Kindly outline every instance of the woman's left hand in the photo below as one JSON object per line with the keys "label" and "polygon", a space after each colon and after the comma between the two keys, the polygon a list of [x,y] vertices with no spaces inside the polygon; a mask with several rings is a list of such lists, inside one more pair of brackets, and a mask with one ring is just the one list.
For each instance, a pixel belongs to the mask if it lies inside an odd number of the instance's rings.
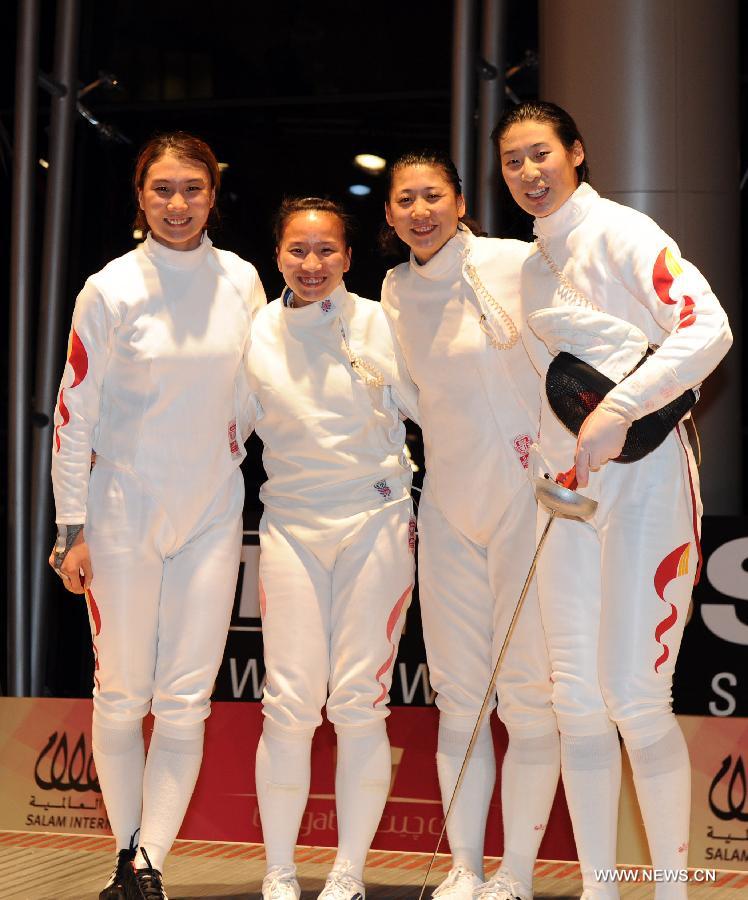
{"label": "woman's left hand", "polygon": [[607,462],[619,456],[622,451],[628,430],[629,424],[619,413],[608,410],[602,402],[585,420],[579,432],[575,457],[576,474],[578,486],[582,488],[588,485],[589,471],[596,471]]}

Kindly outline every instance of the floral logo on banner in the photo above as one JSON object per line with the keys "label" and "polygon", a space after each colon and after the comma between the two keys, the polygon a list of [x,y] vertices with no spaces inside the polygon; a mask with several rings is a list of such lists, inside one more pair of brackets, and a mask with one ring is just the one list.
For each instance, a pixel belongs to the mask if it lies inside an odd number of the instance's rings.
{"label": "floral logo on banner", "polygon": [[[708,800],[711,812],[719,819],[724,821],[735,820],[748,823],[748,808],[746,803],[748,799],[746,775],[743,760],[741,756],[736,757],[734,765],[732,755],[728,755],[723,761],[710,786]],[[744,839],[748,840],[748,830]]]}
{"label": "floral logo on banner", "polygon": [[86,746],[85,735],[81,733],[72,751],[69,753],[67,735],[64,731],[60,736],[55,730],[50,736],[46,744],[37,757],[34,772],[35,783],[43,790],[75,791],[79,792],[92,791],[102,793],[95,770],[93,756]]}
{"label": "floral logo on banner", "polygon": [[[62,829],[84,829],[102,831],[110,827],[103,806],[100,787],[91,750],[87,745],[85,736],[82,732],[71,748],[67,733],[54,730],[37,756],[34,767],[34,780],[42,795],[32,794],[28,803],[30,810],[26,816],[24,824],[28,827],[35,827]],[[80,794],[95,793],[88,803]]]}

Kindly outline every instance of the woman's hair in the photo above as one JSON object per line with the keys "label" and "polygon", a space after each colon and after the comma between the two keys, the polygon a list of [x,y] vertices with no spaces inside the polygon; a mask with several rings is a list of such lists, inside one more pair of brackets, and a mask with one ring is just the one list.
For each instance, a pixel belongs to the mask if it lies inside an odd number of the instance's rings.
{"label": "woman's hair", "polygon": [[[207,143],[195,136],[182,131],[155,135],[141,149],[136,160],[133,181],[137,211],[133,227],[145,233],[149,228],[144,211],[140,208],[138,194],[143,190],[148,172],[151,166],[167,153],[171,154],[181,160],[204,165],[208,171],[211,188],[218,194],[221,178],[219,166],[215,155]],[[209,213],[206,228],[218,224],[220,218],[215,202]]]}
{"label": "woman's hair", "polygon": [[282,202],[273,219],[273,231],[276,247],[280,246],[286,226],[291,217],[299,213],[311,211],[326,213],[333,215],[338,218],[342,226],[345,248],[350,248],[352,239],[355,232],[355,223],[353,219],[340,204],[328,198],[311,197],[299,198],[290,198],[286,197]]}
{"label": "woman's hair", "polygon": [[[452,159],[443,151],[427,148],[421,150],[404,153],[388,166],[385,177],[386,202],[389,206],[395,175],[398,171],[413,166],[428,166],[439,170],[458,198],[462,196],[462,184],[460,176]],[[380,229],[378,241],[381,252],[387,256],[401,256],[406,245],[400,239],[392,226],[384,223]],[[478,222],[464,215],[460,220],[476,235],[484,234]]]}
{"label": "woman's hair", "polygon": [[589,171],[584,140],[574,120],[569,113],[557,105],[546,101],[530,101],[518,104],[505,112],[491,133],[491,138],[498,156],[500,140],[511,126],[523,122],[534,121],[550,125],[566,150],[571,151],[578,140],[584,151],[584,159],[576,167],[578,182],[589,182]]}

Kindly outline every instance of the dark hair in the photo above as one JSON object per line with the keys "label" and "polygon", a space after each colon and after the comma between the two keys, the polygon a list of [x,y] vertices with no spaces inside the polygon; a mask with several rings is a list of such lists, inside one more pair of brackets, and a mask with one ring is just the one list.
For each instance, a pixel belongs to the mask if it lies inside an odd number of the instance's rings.
{"label": "dark hair", "polygon": [[572,116],[558,105],[545,101],[530,101],[521,103],[507,110],[492,131],[491,136],[497,155],[499,155],[499,143],[506,132],[512,125],[523,122],[534,121],[549,124],[566,150],[571,151],[576,141],[580,143],[585,154],[583,160],[576,168],[579,183],[589,182],[589,169],[587,161],[585,142]]}
{"label": "dark hair", "polygon": [[290,198],[286,197],[282,202],[273,219],[273,231],[276,247],[280,246],[284,232],[290,218],[296,214],[311,211],[327,213],[333,215],[338,218],[342,225],[345,248],[350,248],[355,229],[354,219],[346,212],[342,205],[328,198],[311,197],[299,198]]}
{"label": "dark hair", "polygon": [[[140,208],[138,195],[144,188],[146,177],[151,166],[168,152],[180,159],[204,165],[208,171],[211,187],[217,195],[220,188],[221,175],[216,157],[209,145],[199,138],[183,131],[155,135],[141,148],[136,161],[133,180],[137,211],[133,225],[133,229],[139,229],[145,233],[149,228],[144,211]],[[215,202],[209,213],[206,228],[216,225],[220,219]]]}
{"label": "dark hair", "polygon": [[[404,153],[388,166],[385,176],[386,202],[389,206],[395,174],[402,169],[414,166],[426,166],[438,169],[451,187],[458,198],[463,196],[461,179],[453,160],[441,150],[426,148],[421,150]],[[405,245],[397,235],[393,227],[385,223],[381,226],[378,238],[379,248],[385,256],[402,256]],[[478,222],[464,215],[460,220],[475,234],[480,235],[484,234]]]}

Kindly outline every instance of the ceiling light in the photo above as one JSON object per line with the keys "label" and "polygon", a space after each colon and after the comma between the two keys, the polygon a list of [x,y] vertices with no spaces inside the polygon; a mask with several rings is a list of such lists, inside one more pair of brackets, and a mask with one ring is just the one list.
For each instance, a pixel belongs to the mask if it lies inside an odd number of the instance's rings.
{"label": "ceiling light", "polygon": [[386,160],[380,156],[368,153],[363,153],[354,156],[354,163],[359,167],[370,172],[380,172],[386,167]]}
{"label": "ceiling light", "polygon": [[371,194],[371,189],[368,185],[360,184],[351,184],[348,189],[349,193],[356,196],[365,196]]}

